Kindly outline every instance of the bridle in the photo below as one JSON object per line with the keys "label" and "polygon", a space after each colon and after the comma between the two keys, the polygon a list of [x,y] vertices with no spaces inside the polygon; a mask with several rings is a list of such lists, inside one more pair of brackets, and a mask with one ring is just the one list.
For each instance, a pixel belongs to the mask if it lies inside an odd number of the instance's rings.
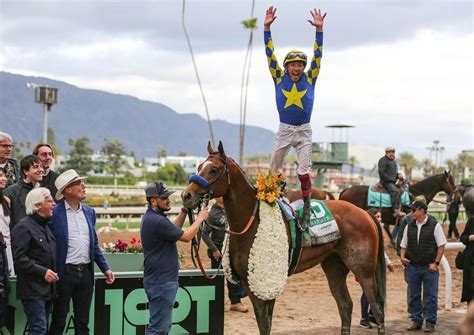
{"label": "bridle", "polygon": [[455,185],[454,189],[453,189],[449,179],[449,177],[452,175],[448,174],[445,179],[449,188],[449,189],[451,193],[449,195],[451,196],[457,192],[459,192],[458,187]]}
{"label": "bridle", "polygon": [[[220,174],[213,180],[209,182],[200,175],[190,177],[189,183],[195,182],[197,184],[201,187],[205,188],[206,192],[199,195],[200,200],[198,206],[198,214],[202,207],[207,207],[209,200],[215,197],[215,189],[226,173],[227,175],[227,186],[225,194],[230,188],[231,184],[227,158],[225,159],[217,155],[210,155],[203,164],[211,158],[216,157],[222,162],[224,166],[221,170]],[[219,270],[222,266],[222,257],[218,267],[213,275],[208,275],[202,264],[199,254],[202,226],[201,226],[197,235],[193,238],[191,246],[191,257],[195,267],[199,267],[203,275],[207,279],[213,279],[216,277]],[[206,221],[203,223],[214,229],[223,230],[226,234],[233,235],[242,235],[246,233],[252,225],[255,220],[256,214],[259,207],[259,201],[256,201],[252,214],[243,230],[239,232],[235,232],[229,229],[221,229],[223,228],[213,226]],[[190,223],[194,222],[193,211],[189,211],[188,216]],[[222,252],[223,256],[225,253],[225,248]]]}

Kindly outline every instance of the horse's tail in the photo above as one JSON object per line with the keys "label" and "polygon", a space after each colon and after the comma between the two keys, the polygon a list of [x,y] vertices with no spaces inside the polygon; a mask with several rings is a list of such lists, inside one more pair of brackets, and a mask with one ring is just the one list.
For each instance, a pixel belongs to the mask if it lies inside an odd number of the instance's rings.
{"label": "horse's tail", "polygon": [[377,228],[379,244],[378,250],[377,261],[376,274],[377,290],[377,294],[376,298],[381,307],[382,313],[385,307],[386,297],[386,266],[385,257],[383,236],[382,229],[378,221],[373,214],[369,213]]}
{"label": "horse's tail", "polygon": [[335,200],[335,198],[332,192],[326,191],[324,189],[324,192],[329,200]]}

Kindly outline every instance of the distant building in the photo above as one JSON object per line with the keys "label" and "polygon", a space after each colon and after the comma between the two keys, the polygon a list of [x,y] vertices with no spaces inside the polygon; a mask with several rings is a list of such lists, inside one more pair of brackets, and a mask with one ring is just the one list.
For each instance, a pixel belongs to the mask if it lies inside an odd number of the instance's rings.
{"label": "distant building", "polygon": [[177,164],[182,167],[186,173],[190,175],[196,173],[197,168],[200,164],[206,160],[206,157],[190,156],[169,156],[165,157],[144,157],[144,167],[147,173],[154,173],[167,164]]}

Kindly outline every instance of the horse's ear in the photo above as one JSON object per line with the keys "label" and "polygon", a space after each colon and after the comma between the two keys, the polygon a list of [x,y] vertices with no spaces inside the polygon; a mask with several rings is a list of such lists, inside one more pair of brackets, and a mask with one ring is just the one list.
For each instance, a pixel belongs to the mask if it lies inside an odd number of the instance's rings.
{"label": "horse's ear", "polygon": [[225,155],[224,148],[222,142],[223,141],[219,141],[218,148],[218,150],[221,155]]}
{"label": "horse's ear", "polygon": [[209,154],[211,154],[215,152],[212,146],[211,141],[208,141],[208,144],[207,149]]}
{"label": "horse's ear", "polygon": [[450,173],[449,171],[445,170],[444,169],[444,173],[446,177],[449,177]]}

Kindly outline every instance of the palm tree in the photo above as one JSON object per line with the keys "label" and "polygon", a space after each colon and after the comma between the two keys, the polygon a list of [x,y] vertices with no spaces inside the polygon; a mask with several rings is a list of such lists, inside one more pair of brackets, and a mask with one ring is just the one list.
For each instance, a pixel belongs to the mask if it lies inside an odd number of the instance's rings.
{"label": "palm tree", "polygon": [[424,177],[428,177],[432,175],[433,175],[434,169],[435,168],[431,159],[426,158],[422,160],[421,164],[420,164],[423,169],[424,172],[423,173]]}
{"label": "palm tree", "polygon": [[352,185],[353,174],[355,165],[359,163],[359,162],[355,156],[350,156],[348,159],[349,164],[351,168],[350,171],[350,182]]}
{"label": "palm tree", "polygon": [[461,171],[462,175],[462,178],[465,179],[467,178],[468,170],[473,170],[474,168],[474,155],[466,153],[462,153],[460,154],[459,154],[457,159],[458,163],[458,166]]}
{"label": "palm tree", "polygon": [[404,170],[406,177],[407,181],[410,182],[412,178],[412,172],[413,168],[417,166],[419,162],[418,161],[414,156],[412,153],[406,152],[404,152],[399,155],[399,159],[400,165],[404,166]]}
{"label": "palm tree", "polygon": [[445,161],[445,163],[448,169],[452,175],[455,180],[457,180],[459,176],[459,172],[458,165],[456,160],[449,159]]}

